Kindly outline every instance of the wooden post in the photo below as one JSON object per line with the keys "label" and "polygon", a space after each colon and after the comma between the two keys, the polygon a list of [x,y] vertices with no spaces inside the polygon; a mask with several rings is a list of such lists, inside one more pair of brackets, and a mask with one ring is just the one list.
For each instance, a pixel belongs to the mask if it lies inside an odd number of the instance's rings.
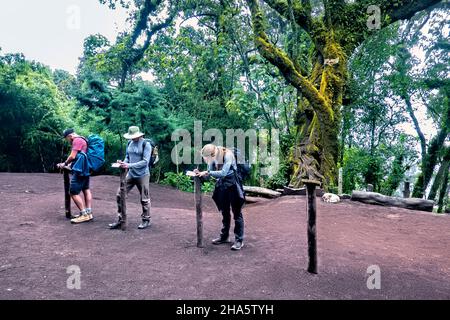
{"label": "wooden post", "polygon": [[308,256],[309,260],[308,267],[308,273],[318,274],[317,249],[317,237],[316,230],[317,232],[316,221],[316,190],[317,186],[320,186],[320,182],[313,180],[301,180],[306,184],[307,192],[307,202],[308,224],[307,232],[308,240]]}
{"label": "wooden post", "polygon": [[72,218],[71,209],[71,205],[70,186],[70,168],[66,167],[63,170],[64,179],[64,183],[65,203],[65,214],[67,219],[71,219]]}
{"label": "wooden post", "polygon": [[405,198],[409,198],[410,196],[410,183],[409,181],[405,181],[404,183],[404,187],[403,196]]}
{"label": "wooden post", "polygon": [[198,248],[202,248],[204,247],[203,240],[203,224],[202,203],[202,196],[201,185],[201,181],[200,177],[194,177],[195,195],[196,210],[197,232],[197,246]]}
{"label": "wooden post", "polygon": [[339,196],[343,194],[343,168],[339,168],[338,185],[338,194]]}
{"label": "wooden post", "polygon": [[127,226],[126,198],[127,194],[126,189],[126,182],[127,170],[122,168],[121,167],[120,182],[120,204],[122,216],[122,221],[121,228],[124,232],[126,230]]}

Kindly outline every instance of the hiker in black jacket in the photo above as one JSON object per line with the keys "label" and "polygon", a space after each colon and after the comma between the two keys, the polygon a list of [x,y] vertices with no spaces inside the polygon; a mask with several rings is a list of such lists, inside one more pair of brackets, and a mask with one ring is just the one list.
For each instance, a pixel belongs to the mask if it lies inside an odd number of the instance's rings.
{"label": "hiker in black jacket", "polygon": [[222,147],[217,147],[213,145],[209,144],[202,149],[202,156],[204,160],[208,165],[208,170],[203,172],[197,170],[193,171],[200,177],[207,177],[211,176],[217,179],[213,197],[216,204],[223,217],[223,227],[220,236],[212,241],[215,245],[229,243],[229,234],[231,222],[230,206],[233,213],[235,224],[235,241],[231,249],[235,251],[240,250],[244,245],[244,221],[242,212],[242,208],[245,202],[245,198],[242,183],[239,178],[237,172],[237,165],[235,157],[232,151]]}

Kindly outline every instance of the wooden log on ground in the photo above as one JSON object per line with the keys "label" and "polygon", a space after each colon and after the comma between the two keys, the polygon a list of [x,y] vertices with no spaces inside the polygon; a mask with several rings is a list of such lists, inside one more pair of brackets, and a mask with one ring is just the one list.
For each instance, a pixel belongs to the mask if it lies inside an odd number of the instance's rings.
{"label": "wooden log on ground", "polygon": [[201,181],[200,177],[195,176],[197,177],[194,177],[195,195],[196,211],[197,233],[197,246],[198,248],[202,248],[204,247],[203,240],[203,224],[202,203],[202,196],[201,185]]}
{"label": "wooden log on ground", "polygon": [[283,195],[289,196],[294,195],[298,195],[305,196],[306,194],[306,188],[296,188],[286,187],[285,185]]}
{"label": "wooden log on ground", "polygon": [[266,198],[258,197],[246,196],[246,203],[251,204],[265,202],[270,201],[270,200]]}
{"label": "wooden log on ground", "polygon": [[258,187],[244,186],[244,191],[247,193],[253,194],[261,196],[268,198],[277,198],[281,196],[281,193],[276,191],[271,190],[266,188]]}
{"label": "wooden log on ground", "polygon": [[430,200],[421,199],[417,198],[407,198],[407,199],[395,197],[391,197],[372,192],[353,191],[351,201],[357,201],[369,204],[379,205],[386,206],[399,207],[408,209],[413,210],[425,211],[432,212],[434,204],[434,202]]}
{"label": "wooden log on ground", "polygon": [[[284,187],[284,190],[283,195],[286,196],[297,196],[297,195],[301,196],[305,196],[307,195],[307,191],[306,188],[299,188],[297,189],[289,187]],[[322,197],[325,193],[323,189],[317,188],[316,189],[316,196],[318,197]]]}

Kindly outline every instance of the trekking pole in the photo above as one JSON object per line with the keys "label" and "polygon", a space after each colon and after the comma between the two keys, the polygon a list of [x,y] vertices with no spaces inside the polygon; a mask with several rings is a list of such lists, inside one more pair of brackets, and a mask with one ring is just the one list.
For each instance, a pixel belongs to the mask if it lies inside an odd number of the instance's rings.
{"label": "trekking pole", "polygon": [[72,218],[71,209],[71,205],[70,186],[70,175],[71,169],[67,166],[63,168],[64,184],[65,204],[65,214],[67,219],[71,219]]}
{"label": "trekking pole", "polygon": [[316,232],[317,228],[316,225],[316,187],[321,185],[319,181],[311,180],[301,180],[306,184],[307,192],[307,203],[308,225],[307,231],[308,243],[308,256],[309,260],[308,265],[308,272],[314,274],[318,274],[317,259],[317,236]]}
{"label": "trekking pole", "polygon": [[194,177],[195,195],[196,210],[197,232],[197,246],[198,248],[202,248],[204,247],[203,240],[203,224],[202,203],[202,198],[201,181],[200,177],[196,176]]}

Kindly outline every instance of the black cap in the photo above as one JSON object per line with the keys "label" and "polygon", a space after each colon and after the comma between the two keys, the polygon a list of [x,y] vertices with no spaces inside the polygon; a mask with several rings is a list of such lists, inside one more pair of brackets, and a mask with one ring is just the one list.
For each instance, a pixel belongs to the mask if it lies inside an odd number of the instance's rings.
{"label": "black cap", "polygon": [[65,138],[69,135],[74,133],[76,131],[73,129],[68,129],[66,130],[65,130],[63,134],[63,138]]}

